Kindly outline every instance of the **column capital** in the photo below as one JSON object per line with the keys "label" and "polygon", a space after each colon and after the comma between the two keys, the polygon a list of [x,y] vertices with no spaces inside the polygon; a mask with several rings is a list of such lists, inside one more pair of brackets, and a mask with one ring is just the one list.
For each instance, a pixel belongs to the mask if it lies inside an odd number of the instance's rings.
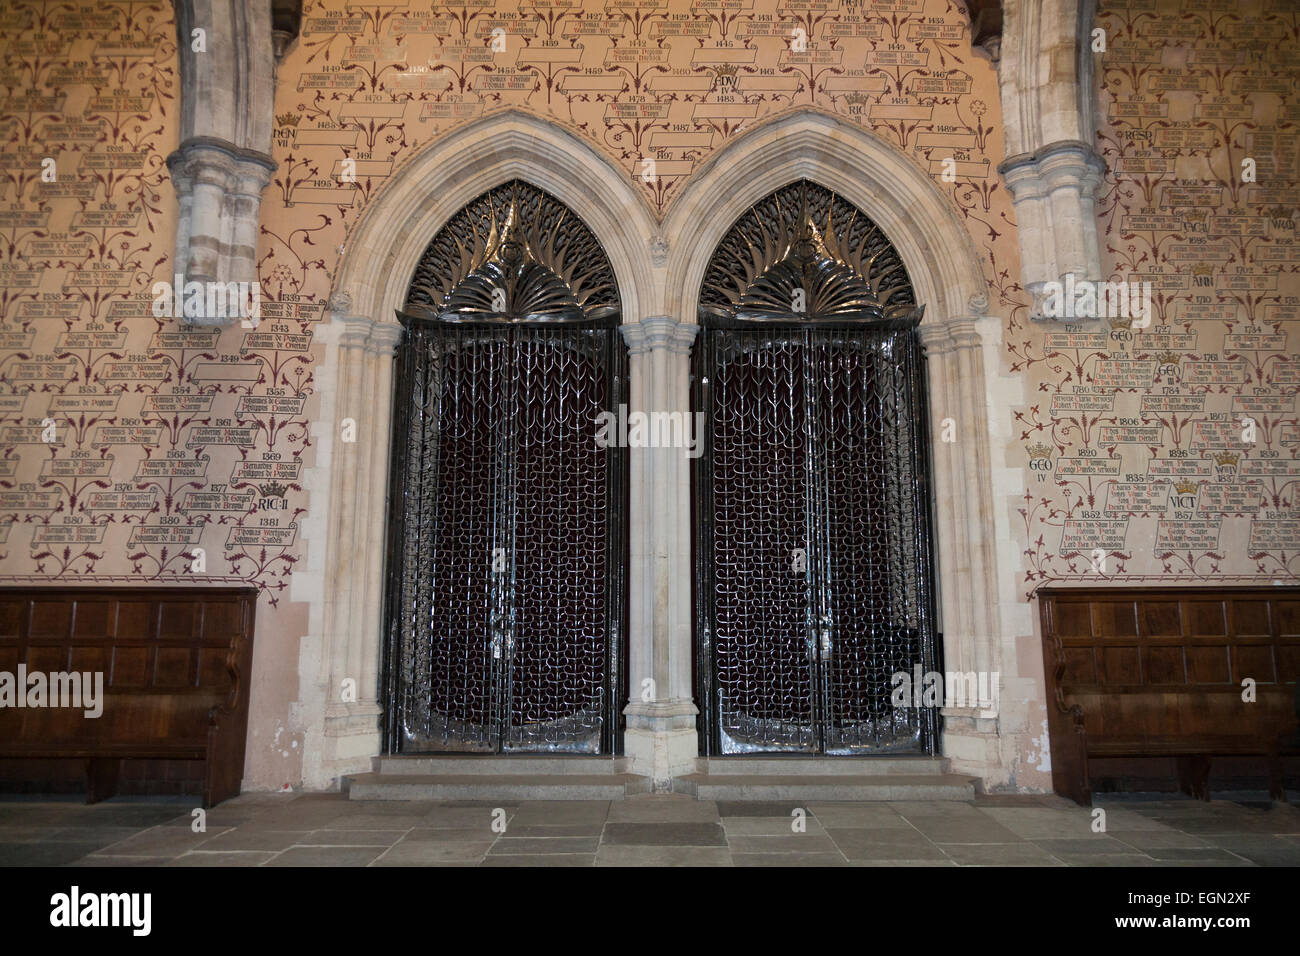
{"label": "column capital", "polygon": [[949,335],[954,347],[958,349],[982,347],[983,343],[982,337],[978,330],[979,316],[958,316],[949,320],[948,324]]}
{"label": "column capital", "polygon": [[672,316],[650,316],[637,321],[621,325],[620,330],[631,354],[638,354],[653,350],[664,349],[675,354],[688,354],[700,327],[693,323],[685,323]]}
{"label": "column capital", "polygon": [[959,315],[948,319],[930,324],[923,323],[920,327],[921,340],[928,354],[934,356],[961,349],[982,347],[983,339],[978,329],[978,323],[985,317],[980,315]]}
{"label": "column capital", "polygon": [[923,323],[919,326],[919,335],[927,354],[932,356],[945,353],[953,346],[947,325],[941,322]]}
{"label": "column capital", "polygon": [[1104,160],[1094,147],[1081,141],[1063,140],[1046,145],[1030,153],[1021,153],[1007,158],[997,167],[1016,199],[1034,198],[1050,191],[1062,188],[1076,188],[1086,195],[1092,196],[1107,168]]}
{"label": "column capital", "polygon": [[379,324],[366,317],[351,315],[340,315],[336,313],[333,320],[340,325],[341,329],[339,342],[341,347],[352,348],[365,348],[375,327]]}
{"label": "column capital", "polygon": [[194,136],[184,141],[167,158],[166,163],[170,169],[177,165],[195,163],[225,163],[232,169],[237,169],[244,174],[251,174],[254,169],[260,169],[267,179],[278,169],[278,164],[271,155],[257,150],[241,147],[221,138],[209,136]]}
{"label": "column capital", "polygon": [[269,155],[209,135],[187,138],[166,160],[179,203],[174,264],[177,272],[200,281],[254,281],[257,277],[256,250],[261,195],[279,164]]}
{"label": "column capital", "polygon": [[366,349],[369,353],[391,358],[395,353],[404,333],[403,327],[397,323],[387,322],[377,322],[372,324],[366,344]]}

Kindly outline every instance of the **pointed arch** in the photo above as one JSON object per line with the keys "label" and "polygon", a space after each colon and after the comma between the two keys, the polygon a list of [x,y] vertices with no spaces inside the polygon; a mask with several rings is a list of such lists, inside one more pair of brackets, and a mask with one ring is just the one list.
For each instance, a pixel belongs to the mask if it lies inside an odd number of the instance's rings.
{"label": "pointed arch", "polygon": [[394,313],[402,307],[411,278],[430,240],[458,211],[490,189],[517,178],[548,193],[572,210],[598,239],[613,266],[624,316],[637,316],[653,296],[645,238],[656,233],[654,214],[627,174],[588,143],[555,124],[517,109],[493,113],[447,134],[405,164],[367,207],[349,235],[334,289],[351,297],[345,311],[381,322],[394,322]]}
{"label": "pointed arch", "polygon": [[927,324],[973,311],[970,302],[986,303],[986,286],[975,245],[952,204],[926,173],[899,150],[871,132],[818,111],[806,110],[765,121],[721,147],[694,173],[670,209],[662,233],[674,240],[667,265],[667,293],[671,312],[693,314],[710,256],[729,228],[744,211],[783,185],[805,178],[838,193],[877,223],[898,251],[912,280],[918,303],[927,306]]}

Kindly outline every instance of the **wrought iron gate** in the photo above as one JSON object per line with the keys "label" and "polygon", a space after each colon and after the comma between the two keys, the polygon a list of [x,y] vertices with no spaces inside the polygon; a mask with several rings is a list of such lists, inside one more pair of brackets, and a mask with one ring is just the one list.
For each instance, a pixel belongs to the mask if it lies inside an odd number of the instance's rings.
{"label": "wrought iron gate", "polygon": [[615,704],[622,690],[624,457],[622,450],[596,444],[596,415],[625,401],[625,354],[617,332],[617,300],[607,260],[581,222],[550,196],[516,181],[479,198],[436,236],[417,272],[402,320],[407,330],[397,368],[391,499],[386,732],[388,752],[444,751],[614,753],[618,743]]}
{"label": "wrought iron gate", "polygon": [[697,463],[697,680],[703,713],[702,744],[707,753],[793,752],[839,754],[935,751],[938,724],[933,709],[892,704],[893,674],[937,667],[931,577],[924,359],[916,329],[920,318],[901,261],[873,223],[838,196],[804,181],[773,194],[742,217],[724,239],[706,276],[694,373],[696,407],[707,415],[707,452]]}

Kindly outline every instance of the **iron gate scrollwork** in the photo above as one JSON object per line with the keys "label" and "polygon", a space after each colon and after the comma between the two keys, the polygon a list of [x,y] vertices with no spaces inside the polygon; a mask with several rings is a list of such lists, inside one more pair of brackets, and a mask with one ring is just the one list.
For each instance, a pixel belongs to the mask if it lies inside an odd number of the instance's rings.
{"label": "iron gate scrollwork", "polygon": [[708,422],[707,453],[696,463],[697,592],[697,687],[704,716],[701,745],[710,755],[767,752],[846,754],[935,752],[939,722],[933,709],[892,704],[893,674],[937,667],[931,558],[924,358],[917,331],[920,317],[902,261],[876,225],[840,196],[804,180],[778,191],[751,208],[723,238],[706,273],[700,308],[702,333],[694,359],[694,401]]}
{"label": "iron gate scrollwork", "polygon": [[385,734],[387,752],[535,752],[614,753],[619,745],[616,702],[625,694],[622,662],[625,464],[622,449],[596,445],[596,416],[626,400],[626,358],[617,329],[619,306],[612,268],[588,228],[556,199],[517,180],[471,202],[434,237],[416,271],[401,319],[407,334],[398,356],[390,498]]}

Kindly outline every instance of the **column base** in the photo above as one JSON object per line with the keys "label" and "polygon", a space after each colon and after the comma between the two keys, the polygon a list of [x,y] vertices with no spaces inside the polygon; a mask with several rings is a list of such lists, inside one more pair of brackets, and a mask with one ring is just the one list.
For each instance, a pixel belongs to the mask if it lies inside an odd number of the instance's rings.
{"label": "column base", "polygon": [[376,702],[341,703],[336,701],[327,705],[322,733],[309,743],[319,748],[319,759],[311,769],[304,767],[304,785],[310,789],[324,789],[337,790],[342,776],[371,771],[373,758],[380,754],[382,745],[378,724],[381,709]]}
{"label": "column base", "polygon": [[698,754],[698,736],[695,730],[652,731],[629,728],[625,733],[624,751],[628,761],[628,771],[635,774],[651,777],[653,792],[672,792],[672,777],[695,773]]}
{"label": "column base", "polygon": [[998,717],[978,717],[975,712],[955,712],[945,708],[942,712],[941,755],[950,760],[953,772],[979,777],[983,791],[987,792],[1006,783],[1001,757],[1001,742]]}
{"label": "column base", "polygon": [[695,772],[695,762],[699,754],[698,739],[695,724],[698,709],[689,698],[648,702],[634,701],[623,710],[628,720],[624,738],[624,750],[630,772],[651,778],[654,792],[671,792],[673,777]]}

